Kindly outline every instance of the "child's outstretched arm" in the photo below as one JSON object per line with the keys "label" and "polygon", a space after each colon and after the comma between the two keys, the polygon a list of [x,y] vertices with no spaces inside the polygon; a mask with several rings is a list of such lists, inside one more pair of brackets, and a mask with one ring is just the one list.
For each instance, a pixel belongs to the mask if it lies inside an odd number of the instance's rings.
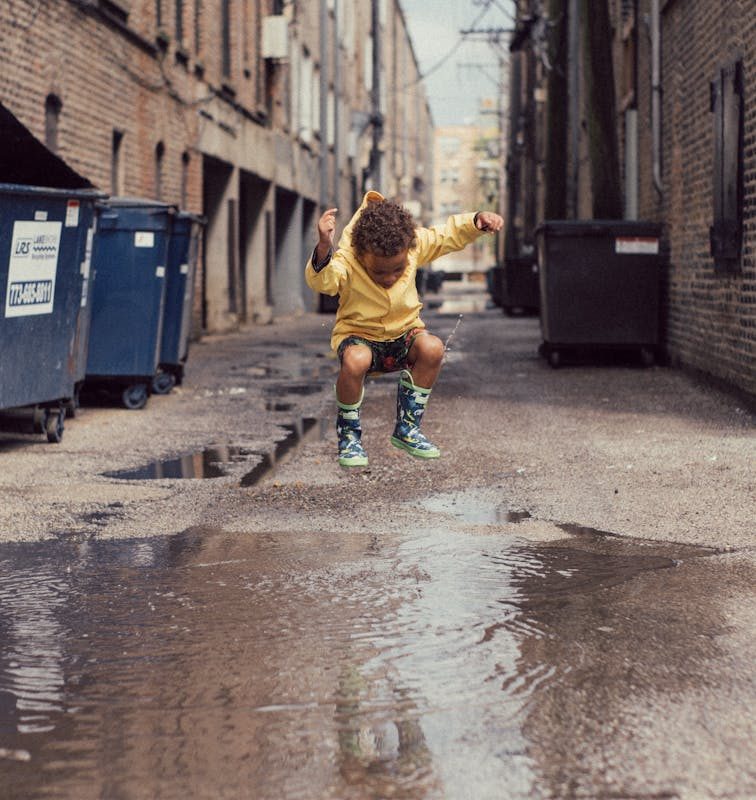
{"label": "child's outstretched arm", "polygon": [[337,251],[334,255],[333,247],[336,227],[336,208],[330,208],[323,213],[317,222],[318,242],[305,267],[305,278],[309,287],[318,292],[330,295],[340,294],[341,283],[345,277],[345,268]]}
{"label": "child's outstretched arm", "polygon": [[338,209],[336,208],[326,209],[318,221],[317,228],[319,237],[315,255],[316,261],[319,264],[327,260],[332,255],[336,224],[335,216]]}
{"label": "child's outstretched arm", "polygon": [[479,237],[485,232],[497,232],[503,229],[504,221],[496,212],[486,211],[481,211],[474,214],[470,212],[451,216],[444,225],[435,226],[430,228],[416,228],[417,242],[416,250],[419,263],[428,263],[445,254],[461,250]]}

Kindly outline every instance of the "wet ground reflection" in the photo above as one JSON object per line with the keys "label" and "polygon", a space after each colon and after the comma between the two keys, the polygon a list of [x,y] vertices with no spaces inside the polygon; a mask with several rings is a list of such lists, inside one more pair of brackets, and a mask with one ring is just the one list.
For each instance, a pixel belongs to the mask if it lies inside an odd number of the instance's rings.
{"label": "wet ground reflection", "polygon": [[539,699],[570,685],[572,662],[555,623],[571,604],[582,606],[598,592],[674,566],[665,553],[584,538],[546,546],[525,545],[501,535],[422,530],[403,535],[235,535],[195,529],[173,537],[107,542],[65,540],[0,546],[0,754],[5,798],[198,797],[312,798],[538,797],[537,780],[545,779],[539,751],[548,723],[534,732],[533,720],[546,711]]}

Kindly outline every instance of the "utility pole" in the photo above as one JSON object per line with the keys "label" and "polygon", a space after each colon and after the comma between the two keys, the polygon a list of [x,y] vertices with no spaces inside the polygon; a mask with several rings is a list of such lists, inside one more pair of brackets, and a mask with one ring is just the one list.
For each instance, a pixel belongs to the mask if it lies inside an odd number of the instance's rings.
{"label": "utility pole", "polygon": [[568,111],[569,125],[569,170],[566,205],[567,217],[575,220],[579,215],[578,189],[579,185],[580,163],[579,145],[580,141],[580,90],[579,71],[580,39],[579,0],[569,0],[568,15],[568,85],[567,90],[569,107]]}

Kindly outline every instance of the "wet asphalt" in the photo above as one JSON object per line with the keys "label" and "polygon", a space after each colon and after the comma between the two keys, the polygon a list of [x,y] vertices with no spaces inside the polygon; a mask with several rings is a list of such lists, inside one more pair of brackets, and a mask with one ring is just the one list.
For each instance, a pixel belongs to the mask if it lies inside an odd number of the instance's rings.
{"label": "wet asphalt", "polygon": [[479,291],[450,291],[432,300],[424,319],[451,346],[423,426],[444,453],[439,462],[421,463],[390,446],[395,377],[369,381],[363,415],[370,466],[349,473],[335,463],[332,387],[336,363],[327,351],[329,317],[311,314],[204,340],[192,348],[185,384],[138,413],[101,404],[83,407],[55,446],[30,433],[0,434],[0,798],[542,798],[756,798],[756,756],[755,419],[743,401],[665,367],[642,367],[630,353],[578,360],[554,371],[538,355],[538,319],[505,316]]}

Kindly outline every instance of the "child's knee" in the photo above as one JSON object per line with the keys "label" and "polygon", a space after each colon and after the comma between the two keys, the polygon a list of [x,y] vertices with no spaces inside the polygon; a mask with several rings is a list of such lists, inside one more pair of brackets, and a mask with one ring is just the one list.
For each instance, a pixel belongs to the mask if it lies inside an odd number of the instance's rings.
{"label": "child's knee", "polygon": [[415,363],[419,362],[433,365],[440,364],[443,358],[444,352],[444,345],[441,339],[434,335],[426,333],[418,336],[415,341],[412,354],[414,358]]}
{"label": "child's knee", "polygon": [[346,348],[342,354],[341,363],[342,369],[353,375],[366,374],[371,366],[372,360],[372,354],[367,347],[360,345],[351,345]]}

